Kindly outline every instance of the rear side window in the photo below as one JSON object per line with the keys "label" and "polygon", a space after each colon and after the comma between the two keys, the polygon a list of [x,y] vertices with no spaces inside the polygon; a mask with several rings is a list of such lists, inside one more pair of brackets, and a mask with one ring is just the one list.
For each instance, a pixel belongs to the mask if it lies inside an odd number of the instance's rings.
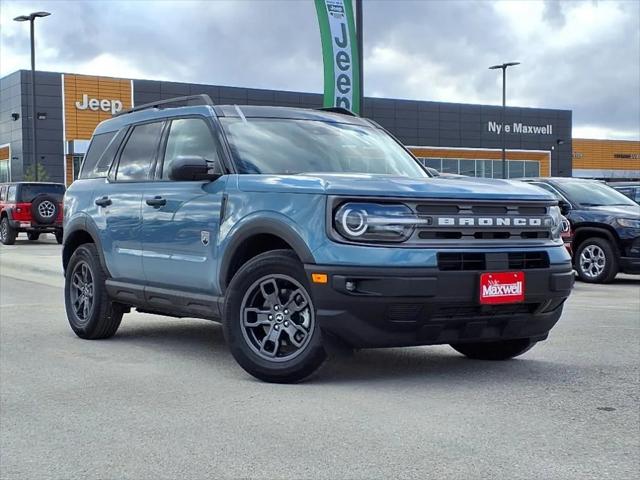
{"label": "rear side window", "polygon": [[65,192],[65,187],[60,184],[29,184],[25,183],[20,185],[19,202],[30,203],[39,195],[44,194],[50,195],[61,200]]}
{"label": "rear side window", "polygon": [[116,174],[116,181],[142,181],[148,179],[151,166],[155,157],[161,134],[163,122],[155,122],[135,126],[122,151]]}
{"label": "rear side window", "polygon": [[16,198],[16,191],[17,189],[15,185],[14,186],[10,186],[8,189],[8,194],[7,201],[10,202],[15,202]]}
{"label": "rear side window", "polygon": [[[117,132],[107,132],[102,134],[94,135],[86,155],[83,162],[79,178],[83,179],[92,178],[96,178],[101,176],[105,176],[111,162],[110,160],[105,170],[104,166],[98,168],[99,162],[105,151],[115,136]],[[110,159],[113,160],[113,154]]]}

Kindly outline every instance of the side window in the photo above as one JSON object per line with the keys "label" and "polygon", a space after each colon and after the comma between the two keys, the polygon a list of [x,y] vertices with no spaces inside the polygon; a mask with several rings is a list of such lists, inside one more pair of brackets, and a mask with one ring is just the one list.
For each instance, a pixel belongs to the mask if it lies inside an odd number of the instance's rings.
{"label": "side window", "polygon": [[149,172],[155,156],[161,133],[163,122],[154,122],[135,126],[129,138],[122,151],[116,174],[116,181],[142,181],[148,178]]}
{"label": "side window", "polygon": [[196,156],[205,158],[209,160],[214,160],[219,161],[219,157],[216,143],[208,126],[204,120],[199,118],[187,118],[172,120],[170,128],[164,158],[161,179],[169,179],[170,170],[173,162],[176,158],[183,156]]}
{"label": "side window", "polygon": [[549,185],[545,183],[537,182],[531,182],[532,184],[545,190],[546,190],[551,193],[559,200],[565,200],[565,199],[556,189]]}
{"label": "side window", "polygon": [[17,187],[15,185],[8,187],[8,192],[7,201],[10,202],[15,202],[16,198]]}
{"label": "side window", "polygon": [[96,178],[96,167],[100,158],[111,141],[117,132],[108,132],[102,134],[94,135],[81,167],[79,178],[83,179],[90,178]]}
{"label": "side window", "polygon": [[6,186],[2,186],[1,188],[0,186],[0,201],[4,201],[6,200],[5,196],[6,192]]}

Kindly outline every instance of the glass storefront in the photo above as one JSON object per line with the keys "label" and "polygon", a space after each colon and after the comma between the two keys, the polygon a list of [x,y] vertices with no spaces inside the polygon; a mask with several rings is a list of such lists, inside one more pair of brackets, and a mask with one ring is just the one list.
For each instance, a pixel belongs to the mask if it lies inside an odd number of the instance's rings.
{"label": "glass storefront", "polygon": [[[467,176],[491,178],[502,178],[502,160],[480,159],[429,158],[419,157],[419,159],[425,166],[433,168],[442,173],[447,173],[458,174]],[[540,177],[540,165],[539,161],[533,160],[507,160],[507,178]]]}
{"label": "glass storefront", "polygon": [[0,183],[6,182],[10,182],[9,161],[7,160],[3,160],[1,161],[0,162]]}

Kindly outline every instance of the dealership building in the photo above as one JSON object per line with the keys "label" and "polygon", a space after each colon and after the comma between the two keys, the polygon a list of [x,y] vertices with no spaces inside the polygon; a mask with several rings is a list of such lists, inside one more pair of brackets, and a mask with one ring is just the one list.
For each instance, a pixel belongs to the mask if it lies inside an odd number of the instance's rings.
{"label": "dealership building", "polygon": [[[36,71],[36,149],[40,178],[70,184],[76,176],[95,126],[116,112],[142,104],[170,98],[205,93],[217,104],[254,105],[276,105],[293,107],[318,108],[322,106],[322,94],[146,80],[141,80]],[[427,165],[444,172],[483,177],[501,177],[501,107],[497,106],[374,98],[366,97],[362,116],[373,119],[393,134]],[[640,142],[617,142],[572,139],[572,111],[556,109],[508,107],[504,118],[508,174],[512,178],[539,176],[583,176],[593,178],[640,178]],[[31,71],[20,70],[0,79],[0,181],[32,179],[34,175],[31,148]]]}

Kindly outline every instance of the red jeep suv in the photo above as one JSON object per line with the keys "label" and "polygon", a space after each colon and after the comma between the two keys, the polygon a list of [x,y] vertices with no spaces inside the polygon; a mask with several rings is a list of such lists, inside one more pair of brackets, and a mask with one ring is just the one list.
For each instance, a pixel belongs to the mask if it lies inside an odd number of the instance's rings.
{"label": "red jeep suv", "polygon": [[65,185],[57,183],[31,182],[18,182],[14,183],[0,184],[0,241],[5,245],[13,245],[19,232],[26,232],[29,240],[37,241],[41,233],[54,233],[58,243],[62,244],[63,232],[62,226],[63,216],[63,199],[65,191]]}

